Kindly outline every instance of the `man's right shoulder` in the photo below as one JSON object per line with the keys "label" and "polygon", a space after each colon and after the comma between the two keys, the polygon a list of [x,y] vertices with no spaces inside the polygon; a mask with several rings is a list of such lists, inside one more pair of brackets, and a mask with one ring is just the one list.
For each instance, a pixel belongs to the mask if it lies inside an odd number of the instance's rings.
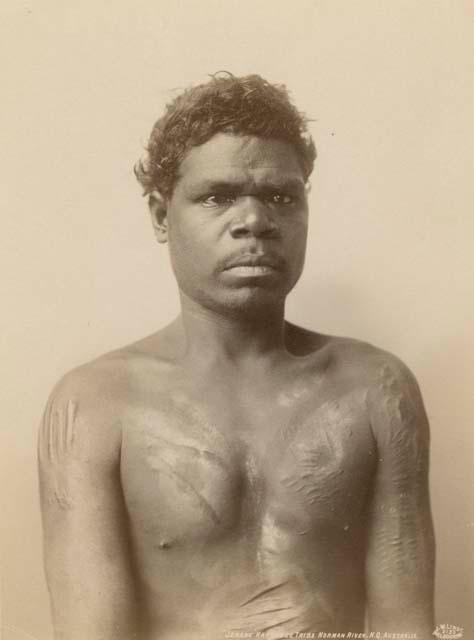
{"label": "man's right shoulder", "polygon": [[71,370],[62,377],[54,387],[47,401],[40,424],[39,439],[40,451],[44,460],[58,448],[55,444],[75,443],[75,456],[80,450],[83,460],[116,458],[120,450],[123,425],[130,413],[139,403],[144,382],[147,378],[151,368],[161,370],[159,363],[127,349],[122,349],[105,355]]}
{"label": "man's right shoulder", "polygon": [[74,396],[92,408],[103,410],[110,408],[116,409],[125,405],[133,399],[150,375],[157,378],[166,376],[167,370],[166,363],[156,356],[153,357],[134,348],[134,344],[102,355],[95,359],[79,366],[66,373],[53,388],[51,397],[67,399]]}
{"label": "man's right shoulder", "polygon": [[72,445],[76,449],[84,449],[84,442],[88,442],[86,457],[97,448],[97,441],[107,437],[112,446],[114,441],[120,444],[120,427],[117,418],[120,411],[121,391],[124,387],[117,374],[117,370],[108,365],[94,361],[80,366],[66,373],[56,384],[48,397],[41,421],[39,432],[39,446],[40,462],[58,462],[66,456],[59,455],[58,451],[67,450],[59,444],[70,442],[71,448],[69,453],[73,453]]}
{"label": "man's right shoulder", "polygon": [[64,374],[53,388],[48,402],[79,402],[93,410],[102,412],[108,408],[111,403],[115,404],[126,399],[128,388],[130,384],[127,374],[129,368],[122,358],[104,356],[93,361],[81,365]]}

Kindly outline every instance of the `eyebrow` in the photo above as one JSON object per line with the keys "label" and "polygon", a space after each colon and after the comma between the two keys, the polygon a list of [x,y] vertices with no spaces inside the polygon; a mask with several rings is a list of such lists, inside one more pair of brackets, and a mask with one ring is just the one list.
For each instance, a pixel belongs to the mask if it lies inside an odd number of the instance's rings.
{"label": "eyebrow", "polygon": [[[200,192],[209,193],[214,192],[219,193],[240,191],[249,187],[248,183],[244,180],[224,180],[213,179],[209,180],[203,180],[189,186],[189,190],[193,193]],[[263,179],[259,182],[253,182],[249,188],[264,192],[273,191],[289,191],[293,193],[298,192],[303,192],[305,188],[305,184],[302,179],[294,178],[286,178],[278,179],[271,178],[267,179]]]}

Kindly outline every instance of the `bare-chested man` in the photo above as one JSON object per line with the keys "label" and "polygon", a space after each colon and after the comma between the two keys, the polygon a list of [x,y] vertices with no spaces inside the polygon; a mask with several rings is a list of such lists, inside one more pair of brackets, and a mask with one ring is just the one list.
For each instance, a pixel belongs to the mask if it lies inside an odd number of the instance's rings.
{"label": "bare-chested man", "polygon": [[259,77],[219,76],[179,96],[153,128],[146,158],[135,170],[148,198],[157,242],[167,243],[181,298],[181,316],[153,335],[72,371],[58,384],[47,405],[40,433],[39,453],[46,564],[56,637],[62,640],[218,640],[227,637],[305,638],[340,632],[351,638],[365,629],[419,638],[431,638],[434,547],[428,492],[428,425],[417,384],[408,369],[394,356],[358,341],[310,332],[284,321],[285,299],[302,272],[308,223],[307,184],[316,154],[303,117],[290,103],[284,88],[272,86]]}

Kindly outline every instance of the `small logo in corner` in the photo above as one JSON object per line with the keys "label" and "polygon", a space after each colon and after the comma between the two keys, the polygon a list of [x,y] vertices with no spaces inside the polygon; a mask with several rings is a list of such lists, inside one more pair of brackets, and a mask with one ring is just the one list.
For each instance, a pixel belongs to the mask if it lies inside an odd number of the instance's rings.
{"label": "small logo in corner", "polygon": [[463,638],[464,629],[455,625],[447,624],[441,624],[436,627],[433,633],[433,635],[440,640],[457,640]]}

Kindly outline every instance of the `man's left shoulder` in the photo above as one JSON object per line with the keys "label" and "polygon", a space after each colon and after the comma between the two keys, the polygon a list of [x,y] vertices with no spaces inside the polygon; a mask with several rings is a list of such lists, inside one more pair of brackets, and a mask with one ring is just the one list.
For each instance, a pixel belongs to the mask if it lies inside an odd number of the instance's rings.
{"label": "man's left shoulder", "polygon": [[334,383],[345,388],[355,388],[360,391],[365,390],[369,396],[374,394],[380,396],[407,395],[416,398],[420,395],[417,381],[411,369],[398,357],[392,353],[368,342],[348,337],[321,334],[292,325],[291,330],[298,338],[303,337],[300,344],[305,344],[302,353],[310,353],[310,360],[319,366],[323,363],[325,373],[331,375]]}
{"label": "man's left shoulder", "polygon": [[404,361],[392,353],[372,346],[371,354],[367,354],[367,369],[368,399],[372,396],[379,398],[403,400],[415,404],[422,400],[417,380],[414,374]]}
{"label": "man's left shoulder", "polygon": [[353,357],[357,363],[365,390],[365,403],[371,424],[377,439],[388,437],[406,437],[402,434],[424,434],[428,436],[429,429],[424,404],[418,383],[411,369],[398,357],[391,353],[368,344],[362,343],[351,347],[354,352]]}
{"label": "man's left shoulder", "polygon": [[416,379],[409,367],[396,355],[366,342],[350,338],[333,337],[329,345],[341,367],[358,376],[359,380],[366,386],[368,391],[378,389],[388,390],[396,388],[408,391],[415,389],[419,391]]}

